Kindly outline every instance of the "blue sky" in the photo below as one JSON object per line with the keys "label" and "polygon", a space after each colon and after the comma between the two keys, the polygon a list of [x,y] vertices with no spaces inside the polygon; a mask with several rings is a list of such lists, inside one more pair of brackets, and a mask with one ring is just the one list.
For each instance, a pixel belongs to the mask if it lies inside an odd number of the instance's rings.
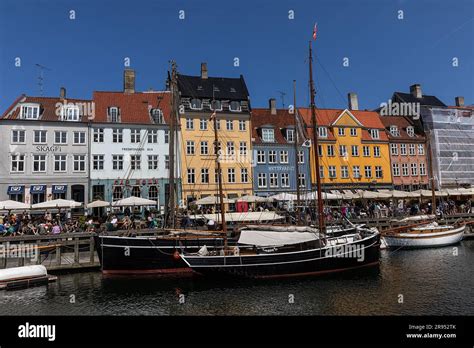
{"label": "blue sky", "polygon": [[[317,57],[314,74],[318,93],[316,100],[319,107],[346,107],[346,92],[357,92],[361,109],[372,109],[391,97],[393,91],[408,91],[411,84],[420,82],[424,93],[435,95],[452,106],[455,96],[464,96],[467,104],[474,104],[474,0],[362,0],[358,1],[344,0],[280,1],[262,0],[217,1],[205,0],[171,1],[131,0],[127,1],[1,0],[0,8],[0,112],[4,111],[19,94],[39,95],[37,62],[52,70],[45,72],[44,96],[58,96],[60,86],[66,86],[68,98],[91,98],[93,90],[121,90],[124,58],[129,56],[132,68],[137,70],[137,90],[163,89],[169,59],[176,59],[180,73],[198,75],[201,61],[207,61],[210,76],[245,76],[253,107],[268,106],[268,98],[275,97],[281,107],[280,90],[286,93],[285,104],[292,103],[292,80],[297,79],[297,97],[299,106],[309,105],[307,51],[314,21],[318,22],[319,36],[314,46]],[[76,20],[69,20],[69,10],[75,10]],[[185,20],[178,19],[180,9],[185,11]],[[15,57],[21,58],[21,67],[15,67]],[[349,67],[342,66],[344,57],[349,58]],[[240,58],[240,66],[234,67],[234,57]],[[397,19],[399,10],[403,11],[404,20]],[[452,60],[457,57],[459,67],[453,67]],[[290,10],[294,10],[294,19],[288,19]]]}

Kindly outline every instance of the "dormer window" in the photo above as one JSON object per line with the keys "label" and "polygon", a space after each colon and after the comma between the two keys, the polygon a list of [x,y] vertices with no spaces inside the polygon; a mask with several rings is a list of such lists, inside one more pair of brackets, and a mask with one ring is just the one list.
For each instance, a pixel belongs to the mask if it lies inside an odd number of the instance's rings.
{"label": "dormer window", "polygon": [[318,136],[323,138],[327,138],[328,134],[327,131],[327,127],[318,127]]}
{"label": "dormer window", "polygon": [[79,121],[79,107],[75,105],[66,105],[62,107],[61,112],[61,119],[64,121]]}
{"label": "dormer window", "polygon": [[377,129],[370,129],[369,131],[372,138],[373,139],[379,139],[379,130]]}
{"label": "dormer window", "polygon": [[241,105],[239,101],[231,101],[229,105],[229,110],[232,111],[237,112],[241,111]]}
{"label": "dormer window", "polygon": [[222,111],[222,105],[221,101],[217,100],[213,100],[211,103],[211,110],[218,111]]}
{"label": "dormer window", "polygon": [[158,108],[155,108],[151,109],[151,116],[155,124],[164,124],[164,118],[162,110]]}
{"label": "dormer window", "polygon": [[108,116],[109,122],[115,123],[119,123],[120,121],[120,112],[118,107],[109,107],[108,112]]}
{"label": "dormer window", "polygon": [[196,99],[196,98],[191,100],[191,109],[196,110],[201,110],[202,108],[202,103],[200,99]]}
{"label": "dormer window", "polygon": [[286,132],[286,140],[289,142],[294,142],[295,140],[295,130],[293,129],[287,129]]}
{"label": "dormer window", "polygon": [[391,127],[390,125],[390,132],[392,136],[396,136],[396,137],[400,135],[399,131],[397,126],[392,125]]}
{"label": "dormer window", "polygon": [[24,119],[32,119],[34,120],[39,118],[39,114],[40,108],[38,104],[23,104],[21,108],[21,118]]}
{"label": "dormer window", "polygon": [[274,130],[275,129],[265,128],[263,129],[262,130],[262,138],[263,142],[273,142],[275,141]]}
{"label": "dormer window", "polygon": [[410,126],[408,127],[407,128],[407,134],[411,137],[415,136],[414,135],[414,127]]}

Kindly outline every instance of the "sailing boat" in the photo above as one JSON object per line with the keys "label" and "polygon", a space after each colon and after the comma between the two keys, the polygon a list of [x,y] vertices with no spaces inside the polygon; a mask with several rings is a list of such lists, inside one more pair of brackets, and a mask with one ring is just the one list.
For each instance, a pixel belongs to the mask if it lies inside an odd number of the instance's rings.
{"label": "sailing boat", "polygon": [[[370,229],[355,227],[353,232],[339,236],[327,237],[325,225],[319,171],[316,169],[318,218],[319,222],[319,229],[306,226],[247,226],[241,229],[240,237],[236,245],[231,248],[225,247],[212,248],[204,247],[197,253],[180,253],[181,258],[194,270],[200,273],[210,275],[219,275],[223,274],[254,278],[276,278],[314,275],[351,270],[357,268],[378,265],[380,249],[380,233],[374,228]],[[309,49],[309,63],[313,140],[314,149],[318,149],[318,140],[315,111],[315,93],[312,75],[312,48],[310,40]],[[318,151],[314,151],[315,168],[319,168],[319,162]]]}
{"label": "sailing boat", "polygon": [[433,165],[431,149],[429,138],[428,136],[426,142],[428,148],[429,166],[431,185],[432,202],[431,203],[433,215],[425,216],[416,216],[403,219],[402,222],[419,221],[423,221],[416,224],[396,227],[382,231],[382,246],[389,248],[420,248],[439,247],[451,245],[458,243],[462,240],[466,226],[465,222],[453,225],[439,225],[436,219],[436,209],[435,182],[433,171]]}

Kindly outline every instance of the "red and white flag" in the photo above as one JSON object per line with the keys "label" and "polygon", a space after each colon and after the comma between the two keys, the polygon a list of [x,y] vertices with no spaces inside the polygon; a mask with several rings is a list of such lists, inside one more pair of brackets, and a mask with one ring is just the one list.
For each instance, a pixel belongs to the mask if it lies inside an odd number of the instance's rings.
{"label": "red and white flag", "polygon": [[211,115],[209,121],[213,121],[216,116],[216,111],[214,111]]}
{"label": "red and white flag", "polygon": [[313,30],[313,40],[316,40],[317,36],[317,23],[315,23]]}

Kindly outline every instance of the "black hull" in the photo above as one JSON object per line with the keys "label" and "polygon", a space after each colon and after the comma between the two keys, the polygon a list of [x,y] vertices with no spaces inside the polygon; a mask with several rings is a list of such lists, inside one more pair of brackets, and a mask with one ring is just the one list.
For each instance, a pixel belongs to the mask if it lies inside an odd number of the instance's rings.
{"label": "black hull", "polygon": [[337,256],[327,257],[327,248],[321,248],[300,252],[279,254],[275,253],[266,255],[262,254],[255,256],[246,256],[244,255],[236,257],[232,256],[222,257],[217,256],[211,257],[193,257],[185,256],[186,260],[196,272],[208,276],[217,276],[228,275],[252,278],[281,278],[305,276],[313,276],[331,273],[347,271],[354,269],[378,265],[380,253],[380,234],[375,234],[372,236],[351,244],[363,250],[363,258],[355,257],[343,257]]}
{"label": "black hull", "polygon": [[223,238],[188,238],[178,239],[172,238],[142,237],[124,237],[100,235],[96,235],[95,238],[96,247],[101,265],[101,269],[104,274],[192,274],[192,270],[187,265],[175,252],[196,252],[203,246],[214,247],[223,246]]}

